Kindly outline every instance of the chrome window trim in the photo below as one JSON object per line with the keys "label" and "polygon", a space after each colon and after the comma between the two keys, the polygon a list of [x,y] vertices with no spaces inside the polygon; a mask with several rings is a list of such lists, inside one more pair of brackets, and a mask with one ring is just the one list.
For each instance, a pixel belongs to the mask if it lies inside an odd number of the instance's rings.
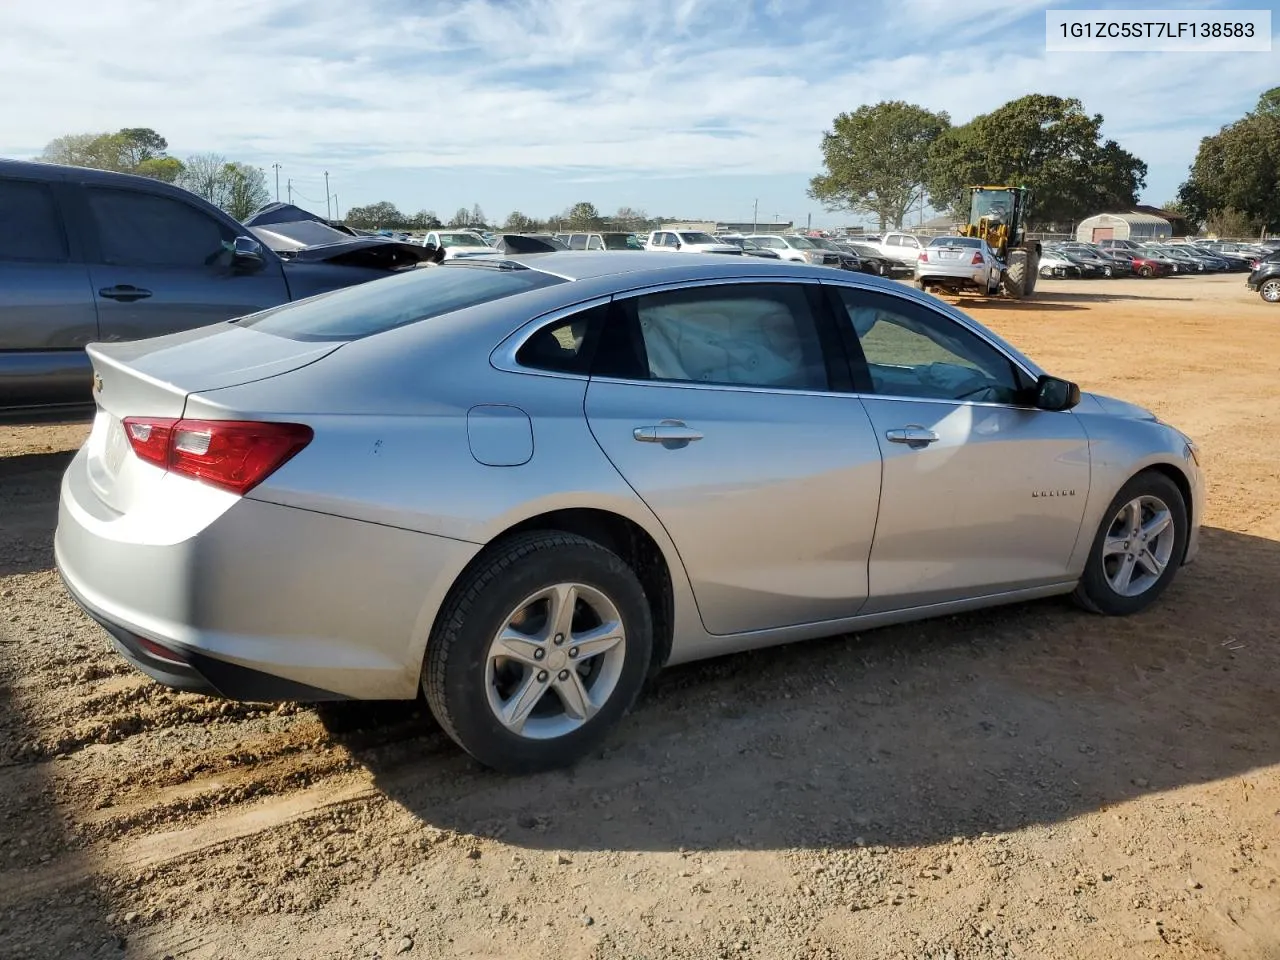
{"label": "chrome window trim", "polygon": [[946,403],[952,405],[1043,413],[1072,413],[1073,411],[1042,411],[1037,408],[996,402],[892,395],[852,391],[821,391],[721,384],[703,384],[686,381],[634,380],[546,370],[520,365],[515,358],[527,340],[546,326],[571,316],[621,299],[674,290],[751,283],[778,283],[809,284],[883,293],[932,311],[949,322],[955,323],[987,344],[1034,381],[1039,376],[977,328],[963,315],[954,317],[921,300],[851,278],[835,280],[806,276],[763,276],[757,275],[680,281],[639,286],[592,298],[538,315],[523,324],[503,339],[490,355],[490,365],[499,371],[521,375],[583,381],[592,379],[604,383],[661,388],[732,391],[754,393],[833,397],[913,402]]}
{"label": "chrome window trim", "polygon": [[608,304],[614,299],[612,295],[599,296],[541,314],[524,323],[500,342],[490,354],[490,365],[497,370],[509,373],[584,381],[590,378],[585,374],[549,370],[525,366],[517,362],[517,354],[529,339],[545,328],[571,316]]}

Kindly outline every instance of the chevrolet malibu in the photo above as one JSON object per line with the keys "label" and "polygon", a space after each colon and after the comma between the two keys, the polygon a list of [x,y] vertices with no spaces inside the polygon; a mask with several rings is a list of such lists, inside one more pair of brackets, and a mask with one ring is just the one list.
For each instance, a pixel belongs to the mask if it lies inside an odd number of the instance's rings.
{"label": "chevrolet malibu", "polygon": [[91,434],[62,480],[56,563],[71,593],[134,666],[169,686],[247,700],[425,698],[447,733],[482,763],[510,772],[572,763],[603,738],[658,667],[735,651],[1060,594],[1099,614],[1134,614],[1152,603],[1196,552],[1203,497],[1195,445],[1144,409],[1059,380],[957,309],[908,287],[865,275],[754,258],[570,252],[470,258],[289,304],[209,327],[136,342],[91,345],[97,411]]}

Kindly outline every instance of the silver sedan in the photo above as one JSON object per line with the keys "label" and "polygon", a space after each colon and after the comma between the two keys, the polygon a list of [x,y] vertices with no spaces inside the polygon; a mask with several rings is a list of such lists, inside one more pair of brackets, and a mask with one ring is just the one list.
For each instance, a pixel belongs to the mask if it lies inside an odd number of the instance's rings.
{"label": "silver sedan", "polygon": [[168,337],[91,346],[97,411],[91,435],[63,478],[55,559],[69,590],[134,666],[171,686],[248,700],[425,697],[444,728],[479,761],[510,772],[541,769],[581,758],[632,705],[646,678],[667,663],[1064,593],[1099,614],[1131,614],[1151,604],[1196,552],[1203,495],[1195,445],[1145,410],[1057,379],[957,309],[908,287],[873,277],[756,258],[565,252],[463,259]]}

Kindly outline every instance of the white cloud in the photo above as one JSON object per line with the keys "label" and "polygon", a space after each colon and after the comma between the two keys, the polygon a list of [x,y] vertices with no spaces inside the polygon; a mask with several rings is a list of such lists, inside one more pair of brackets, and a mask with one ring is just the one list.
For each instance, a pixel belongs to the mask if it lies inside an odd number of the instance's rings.
{"label": "white cloud", "polygon": [[837,112],[881,99],[906,99],[949,112],[958,123],[1028,91],[1077,96],[1107,118],[1106,133],[1153,164],[1187,166],[1201,137],[1249,107],[1277,64],[1271,55],[1045,56],[1041,7],[1019,0],[965,4],[942,0],[871,5],[775,3],[753,7],[735,0],[559,0],[555,2],[349,3],[342,0],[229,0],[181,4],[156,0],[62,0],[57,4],[7,3],[0,12],[0,89],[7,90],[0,153],[31,152],[61,133],[146,125],[161,131],[178,154],[212,149],[251,161],[342,170],[397,168],[551,169],[582,178],[713,174],[810,174],[817,168],[819,136]]}

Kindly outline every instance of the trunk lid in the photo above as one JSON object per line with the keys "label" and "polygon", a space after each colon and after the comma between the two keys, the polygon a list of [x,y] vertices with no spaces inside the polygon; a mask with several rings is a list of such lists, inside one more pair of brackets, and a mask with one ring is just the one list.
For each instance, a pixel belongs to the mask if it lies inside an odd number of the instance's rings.
{"label": "trunk lid", "polygon": [[134,456],[123,421],[128,417],[182,418],[188,394],[259,381],[297,369],[338,350],[342,342],[301,342],[227,324],[221,324],[140,341],[90,344],[87,349],[94,371],[94,399],[97,406],[93,427],[85,449],[90,483],[99,500],[121,514],[162,479],[165,471]]}

